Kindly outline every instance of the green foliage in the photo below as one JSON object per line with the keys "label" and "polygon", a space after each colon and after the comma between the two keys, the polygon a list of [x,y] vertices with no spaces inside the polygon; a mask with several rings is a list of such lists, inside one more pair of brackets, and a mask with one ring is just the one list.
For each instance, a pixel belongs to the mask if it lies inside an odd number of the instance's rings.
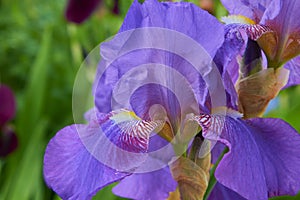
{"label": "green foliage", "polygon": [[279,117],[284,120],[291,124],[299,133],[300,131],[299,115],[300,111],[300,100],[299,102],[300,96],[300,88],[299,86],[295,86],[284,90],[280,92],[280,94],[278,98],[279,101],[277,106],[266,115],[268,117]]}
{"label": "green foliage", "polygon": [[[66,1],[55,0],[46,2],[35,0],[22,0],[8,1],[0,1],[0,40],[1,44],[0,53],[1,64],[0,69],[0,82],[8,85],[14,90],[17,100],[17,114],[12,123],[16,131],[19,141],[18,149],[6,158],[0,160],[0,199],[16,200],[23,199],[60,199],[44,184],[42,169],[44,152],[47,144],[57,131],[65,126],[73,123],[72,106],[72,91],[76,74],[84,58],[85,53],[89,52],[100,43],[116,33],[131,2],[123,3],[120,16],[112,14],[105,3],[101,9],[82,25],[77,25],[67,22],[64,18],[64,12]],[[119,199],[112,194],[110,187],[98,193],[95,199]]]}

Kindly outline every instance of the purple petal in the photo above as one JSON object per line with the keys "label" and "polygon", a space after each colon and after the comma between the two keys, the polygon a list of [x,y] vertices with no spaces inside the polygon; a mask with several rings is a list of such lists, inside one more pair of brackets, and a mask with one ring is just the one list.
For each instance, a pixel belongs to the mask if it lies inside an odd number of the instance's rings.
{"label": "purple petal", "polygon": [[208,200],[246,200],[246,199],[242,197],[237,193],[233,191],[228,188],[217,182],[213,189],[208,198]]}
{"label": "purple petal", "polygon": [[290,73],[288,82],[285,87],[286,88],[295,85],[299,85],[300,83],[300,56],[299,56],[295,58],[286,63],[284,67],[290,70]]}
{"label": "purple petal", "polygon": [[16,109],[16,104],[15,100],[14,95],[10,88],[4,85],[0,84],[0,126],[2,126],[14,117]]}
{"label": "purple petal", "polygon": [[168,164],[171,160],[175,156],[173,148],[171,144],[162,138],[155,135],[150,138],[149,147],[149,153],[146,161],[136,170],[134,174],[129,177],[122,180],[112,191],[117,195],[133,199],[166,199],[171,191],[175,190],[177,185],[176,181],[174,181],[169,170]]}
{"label": "purple petal", "polygon": [[[222,24],[219,23],[218,20],[207,12],[201,9],[197,6],[191,3],[182,2],[172,3],[167,2],[161,3],[156,0],[146,0],[142,5],[135,0],[128,12],[123,24],[120,30],[120,32],[126,31],[132,29],[144,27],[158,27],[165,28],[177,31],[182,33],[192,38],[202,45],[207,52],[212,56],[216,53],[217,47],[221,45],[223,41],[223,31]],[[213,41],[211,38],[211,34],[214,34]]]}
{"label": "purple petal", "polygon": [[272,1],[268,6],[261,20],[261,24],[264,24],[277,30],[280,34],[280,35],[285,34],[293,33],[294,31],[299,32],[300,24],[299,20],[300,15],[298,11],[300,7],[300,5],[299,1],[295,0],[272,0]]}
{"label": "purple petal", "polygon": [[237,94],[234,85],[238,79],[239,75],[239,67],[238,60],[243,54],[245,50],[248,39],[246,34],[244,30],[240,28],[241,26],[237,24],[230,24],[225,26],[225,40],[221,48],[217,52],[214,60],[219,69],[222,74],[224,85],[226,90],[228,94],[228,101],[227,99],[228,105],[226,106],[236,109],[237,105]]}
{"label": "purple petal", "polygon": [[[88,151],[98,160],[104,164],[114,169],[124,172],[132,172],[146,160],[148,156],[148,147],[150,134],[157,128],[163,125],[164,121],[144,121],[140,119],[131,111],[123,110],[114,111],[108,114],[98,113],[96,109],[91,122],[85,131],[79,131],[79,135]],[[106,156],[108,152],[110,156]]]}
{"label": "purple petal", "polygon": [[257,24],[259,22],[263,15],[265,11],[268,6],[273,0],[221,0],[226,9],[228,10],[230,14],[243,15],[249,18],[254,20]]}
{"label": "purple petal", "polygon": [[300,174],[300,170],[298,166],[300,165],[300,154],[299,150],[300,140],[300,136],[295,129],[285,122],[279,119],[263,118],[257,118],[245,121],[238,119],[227,117],[224,125],[224,129],[221,135],[220,141],[226,144],[230,150],[223,158],[216,170],[215,175],[217,179],[220,183],[238,193],[245,198],[250,199],[267,199],[270,197],[284,195],[295,195],[300,189],[300,184],[299,180]]}
{"label": "purple petal", "polygon": [[150,199],[163,200],[168,198],[170,192],[175,191],[177,184],[171,175],[169,168],[166,167],[157,171],[140,174],[135,174],[124,179],[116,186],[113,189],[113,191],[116,195],[121,196],[126,198],[143,200]]}
{"label": "purple petal", "polygon": [[232,68],[232,64],[233,62],[237,62],[237,57],[243,55],[245,51],[248,39],[248,37],[245,31],[242,27],[244,25],[238,24],[230,24],[225,26],[225,40],[223,44],[219,50],[218,50],[216,55],[214,59],[219,68],[224,70],[221,70],[222,72],[227,70],[230,72],[230,76],[234,78],[234,84],[238,76],[238,69],[230,69]]}
{"label": "purple petal", "polygon": [[280,62],[284,62],[300,54],[300,46],[299,42],[300,38],[300,20],[299,22],[300,14],[299,10],[300,8],[300,2],[296,0],[273,0],[268,7],[264,14],[260,23],[266,25],[276,32],[276,41],[277,45],[276,45],[274,53],[276,53],[274,59],[278,59]]}
{"label": "purple petal", "polygon": [[88,199],[95,195],[97,191],[111,183],[120,180],[129,174],[127,173],[121,173],[102,164],[90,153],[88,151],[83,144],[79,136],[78,132],[85,132],[88,134],[94,134],[93,132],[87,133],[89,131],[85,125],[71,125],[59,131],[53,139],[49,143],[46,150],[44,160],[44,175],[47,185],[51,188],[63,199]]}
{"label": "purple petal", "polygon": [[[167,112],[172,116],[178,116],[179,104],[182,110],[188,111],[189,107],[196,106],[195,97],[199,102],[204,102],[203,97],[207,92],[206,84],[197,70],[189,63],[178,55],[159,50],[149,49],[135,50],[135,51],[118,58],[106,70],[97,83],[96,88],[95,99],[97,107],[101,112],[108,112],[112,109],[116,109],[124,107],[135,111],[140,116],[144,118],[151,105],[158,103],[164,106]],[[173,110],[170,110],[171,106]]]}
{"label": "purple petal", "polygon": [[[134,92],[130,98],[130,101],[131,105],[134,109],[134,110],[141,118],[145,119],[149,118],[149,111],[152,107],[153,105],[157,104],[161,105],[167,114],[168,115],[168,119],[170,119],[170,123],[174,125],[179,124],[181,117],[180,108],[181,110],[180,104],[174,93],[166,88],[167,87],[163,87],[160,85],[152,84],[148,84],[140,87]],[[182,92],[189,96],[189,98],[194,98],[194,96],[192,95],[188,95],[188,93]],[[177,130],[178,126],[172,126],[173,130]],[[148,97],[146,98],[140,98],[142,97]]]}
{"label": "purple petal", "polygon": [[[98,68],[97,80],[94,86],[95,98],[95,104],[100,112],[107,112],[120,107],[127,108],[136,111],[142,118],[153,102],[157,101],[156,96],[162,94],[162,100],[166,106],[168,104],[176,107],[173,113],[177,112],[176,101],[171,93],[177,95],[172,89],[176,90],[183,98],[180,106],[187,107],[180,109],[186,111],[191,108],[195,105],[195,98],[203,105],[208,92],[205,84],[215,84],[216,81],[209,81],[212,83],[205,83],[199,72],[193,64],[185,57],[189,57],[194,61],[200,58],[197,64],[202,63],[201,67],[211,62],[211,58],[223,41],[223,26],[212,16],[192,4],[186,3],[161,3],[155,0],[148,0],[141,4],[135,0],[127,15],[120,32],[112,41],[102,44],[101,49],[101,55],[103,59]],[[193,42],[197,47],[203,47],[202,51],[193,51],[192,47],[182,40],[176,40],[180,37]],[[131,98],[131,96],[137,88],[144,86],[144,92],[136,92],[135,96]],[[168,89],[167,91],[161,87],[145,86],[148,84],[155,84],[163,86]],[[139,107],[133,101],[141,100]],[[145,27],[157,27],[157,29],[147,29]],[[215,38],[212,40],[210,36],[213,32]],[[146,37],[143,34],[154,34]],[[112,94],[117,91],[117,97]],[[126,30],[133,30],[129,34]],[[207,66],[207,72],[211,69]],[[133,31],[136,28],[145,28],[145,29],[137,29]],[[202,53],[207,55],[201,57]],[[179,79],[174,76],[178,75]]]}
{"label": "purple petal", "polygon": [[175,156],[175,154],[174,149],[172,144],[156,134],[151,136],[149,142],[149,147],[146,159],[145,160],[134,172],[136,174],[146,173],[156,171],[164,168],[168,166],[168,164],[172,161]]}
{"label": "purple petal", "polygon": [[216,163],[222,154],[225,148],[225,145],[223,143],[219,142],[217,142],[212,149],[211,154],[211,161],[214,165]]}
{"label": "purple petal", "polygon": [[74,22],[77,23],[81,23],[88,18],[97,7],[100,4],[101,0],[68,0],[68,4],[65,13],[65,15],[68,21]]}

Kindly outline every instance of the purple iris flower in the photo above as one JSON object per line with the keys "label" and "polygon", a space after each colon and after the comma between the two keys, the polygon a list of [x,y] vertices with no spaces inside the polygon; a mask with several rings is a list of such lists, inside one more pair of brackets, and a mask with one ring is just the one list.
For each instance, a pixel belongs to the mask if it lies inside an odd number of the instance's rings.
{"label": "purple iris flower", "polygon": [[[130,8],[119,33],[112,41],[101,44],[101,55],[102,59],[99,65],[94,88],[95,108],[85,116],[89,121],[88,125],[76,124],[66,127],[59,131],[49,143],[46,150],[44,160],[44,175],[46,183],[63,199],[89,199],[99,190],[107,185],[117,181],[122,181],[112,190],[115,194],[125,197],[136,199],[166,199],[172,191],[176,189],[177,184],[172,177],[168,164],[174,155],[171,142],[165,140],[172,139],[176,133],[181,131],[185,125],[185,117],[191,113],[199,114],[199,109],[204,110],[209,88],[206,80],[212,79],[219,74],[213,73],[212,59],[223,41],[223,25],[205,11],[190,3],[161,3],[155,0],[148,0],[141,4],[136,0]],[[218,86],[216,81],[211,83],[210,88],[214,88],[215,93],[222,94],[217,92]],[[198,128],[189,134],[197,134]],[[154,134],[161,132],[161,136]],[[197,69],[191,63],[199,67]],[[183,58],[189,57],[188,61]]]}
{"label": "purple iris flower", "polygon": [[5,85],[1,84],[0,85],[0,129],[1,133],[0,138],[0,157],[4,157],[6,156],[17,148],[17,138],[13,130],[8,124],[9,121],[12,120],[15,115],[16,109],[16,105],[14,95],[10,88]]}
{"label": "purple iris flower", "polygon": [[[240,56],[244,55],[249,41],[248,38],[253,36],[253,34],[249,32],[248,26],[237,24],[230,24],[225,26],[225,40],[223,46],[218,51],[214,59],[222,74],[226,91],[230,94],[228,99],[234,109],[237,101],[237,96],[235,88],[232,82],[236,82],[239,77],[239,64],[237,61],[237,55]],[[210,199],[266,199],[269,197],[286,194],[294,195],[299,189],[299,184],[296,184],[298,188],[293,191],[282,187],[286,183],[290,183],[290,189],[293,189],[293,184],[297,182],[296,179],[292,180],[287,180],[280,184],[280,181],[272,180],[272,179],[267,172],[266,175],[262,175],[267,181],[259,186],[262,188],[262,185],[267,185],[266,195],[262,195],[257,194],[258,190],[251,187],[255,185],[248,183],[250,187],[241,189],[242,185],[229,186],[229,185],[217,183],[209,198]],[[248,131],[238,131],[243,133],[236,136],[240,137],[245,136],[247,132],[256,137],[255,135],[260,135],[260,137],[265,137],[268,131],[272,134],[272,142],[279,141],[283,142],[280,146],[280,148],[290,148],[289,143],[289,137],[294,138],[299,138],[295,130],[282,120],[276,119],[271,119],[256,118],[252,119],[241,121],[246,124]],[[243,14],[251,18],[257,22],[259,22],[266,8],[261,4],[268,5],[268,1],[251,1],[252,5],[247,1],[226,1],[227,7],[232,14]],[[284,170],[277,170],[280,169],[288,169],[279,165],[281,158],[277,164],[274,161],[273,170],[265,169],[266,172],[271,171],[278,173],[271,176],[278,177],[278,180],[283,180],[279,177],[283,175]],[[286,135],[282,136],[277,132],[282,127],[288,127],[292,129],[293,135],[288,136]],[[264,145],[265,150],[259,154],[265,157],[268,151],[269,142],[264,142],[254,139],[253,142]],[[290,83],[297,79],[298,75],[296,70],[290,72],[289,83]],[[285,67],[290,66],[294,67],[295,70],[298,64],[294,61],[299,58],[297,57],[286,64]],[[244,195],[240,190],[248,191],[251,194],[256,194],[257,196]],[[274,123],[274,127],[277,122],[277,130],[271,133],[272,128],[271,127]],[[265,163],[264,158],[260,161],[256,161],[256,169],[260,165],[257,163]],[[250,177],[244,176],[243,182],[247,182]],[[252,129],[259,124],[256,122],[260,122],[260,128]],[[295,144],[293,149],[289,149],[292,151],[296,151],[297,147]],[[226,158],[225,156],[218,167],[221,167],[223,162]],[[296,172],[296,168],[291,165],[292,171]],[[216,174],[217,179],[221,182],[219,176],[217,171]],[[246,167],[244,171],[239,174],[243,173],[248,174]],[[240,125],[232,125],[232,127],[243,127]],[[246,150],[251,142],[247,142]],[[278,187],[276,191],[269,191],[275,188]],[[253,60],[257,55],[251,55]],[[265,166],[272,166],[269,164],[262,164]],[[271,147],[269,149],[276,150],[276,148]],[[294,161],[297,156],[294,153]],[[252,172],[254,172],[255,168],[251,168]],[[276,160],[271,157],[267,159]],[[288,157],[285,162],[289,162]],[[244,138],[245,141],[251,141]],[[289,154],[284,153],[287,157]],[[276,155],[271,153],[269,155]],[[239,173],[237,170],[235,174]],[[247,166],[248,164],[243,163]],[[286,143],[284,144],[284,139]],[[252,173],[252,178],[254,177]]]}
{"label": "purple iris flower", "polygon": [[[155,0],[147,0],[142,4],[135,0],[130,9],[118,35],[110,41],[101,45],[101,57],[94,85],[95,108],[86,114],[88,125],[78,124],[68,126],[59,131],[49,143],[46,150],[44,160],[44,175],[46,183],[63,199],[90,199],[100,189],[113,182],[121,181],[112,191],[117,195],[133,199],[165,199],[176,189],[177,185],[169,166],[174,157],[183,155],[174,146],[187,143],[202,128],[203,137],[212,143],[217,142],[226,145],[229,149],[216,169],[215,176],[219,183],[210,198],[218,199],[218,187],[227,187],[233,193],[247,199],[265,199],[269,197],[288,194],[292,195],[299,191],[300,163],[300,153],[297,148],[300,144],[300,137],[296,130],[280,119],[268,119],[258,118],[243,120],[242,115],[236,111],[235,92],[232,81],[219,73],[223,70],[219,65],[219,71],[213,64],[212,59],[224,41],[224,27],[211,15],[190,3],[161,3]],[[192,121],[196,127],[189,126]]]}
{"label": "purple iris flower", "polygon": [[[251,0],[240,0],[236,1],[232,0],[222,0],[223,4],[228,10],[231,15],[242,15],[251,19],[242,19],[247,23],[252,24],[248,30],[254,39],[257,40],[260,46],[264,51],[268,60],[268,67],[272,67],[276,68],[284,65],[284,67],[290,70],[290,75],[286,87],[298,84],[300,83],[299,69],[299,64],[300,60],[299,56],[300,50],[300,26],[299,19],[300,15],[298,11],[300,8],[300,2],[296,0],[267,0],[263,1]],[[233,18],[232,22],[236,21]],[[237,23],[241,22],[239,19]]]}

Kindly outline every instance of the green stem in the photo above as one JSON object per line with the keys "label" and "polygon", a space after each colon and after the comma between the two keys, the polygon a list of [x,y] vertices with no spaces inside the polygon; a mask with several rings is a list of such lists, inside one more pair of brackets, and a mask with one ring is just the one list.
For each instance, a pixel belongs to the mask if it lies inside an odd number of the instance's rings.
{"label": "green stem", "polygon": [[209,196],[217,182],[217,181],[214,175],[216,169],[223,157],[229,150],[228,147],[226,147],[220,156],[217,161],[212,168],[210,172],[210,179],[209,184],[203,199],[206,200],[207,200]]}

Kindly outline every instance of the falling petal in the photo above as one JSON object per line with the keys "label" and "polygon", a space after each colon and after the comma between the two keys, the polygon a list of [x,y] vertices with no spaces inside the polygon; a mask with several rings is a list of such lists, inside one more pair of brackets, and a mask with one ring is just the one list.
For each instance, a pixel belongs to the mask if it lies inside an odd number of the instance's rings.
{"label": "falling petal", "polygon": [[[108,166],[119,171],[131,172],[142,164],[148,156],[149,137],[152,132],[157,129],[159,130],[164,125],[164,121],[144,121],[137,117],[132,111],[122,110],[113,111],[107,114],[100,113],[99,114],[95,108],[95,112],[93,120],[86,129],[91,132],[92,130],[93,134],[87,134],[83,131],[79,133],[80,138],[87,149],[96,159]],[[110,156],[106,156],[108,152]]]}
{"label": "falling petal", "polygon": [[122,180],[118,185],[113,188],[113,193],[119,196],[131,199],[147,200],[148,199],[163,200],[168,198],[170,192],[175,191],[177,184],[171,175],[169,167],[166,167],[159,170],[146,173],[134,174]]}
{"label": "falling petal", "polygon": [[300,136],[295,129],[285,122],[279,119],[275,119],[267,118],[268,119],[258,118],[244,121],[240,119],[235,119],[231,117],[226,117],[225,124],[219,140],[229,147],[229,152],[223,157],[216,170],[215,175],[218,181],[223,185],[236,192],[247,199],[267,199],[270,197],[284,195],[295,195],[300,189],[300,184],[298,178],[300,175],[300,170],[298,167],[300,163],[300,154],[299,150],[300,140]]}
{"label": "falling petal", "polygon": [[233,191],[228,188],[217,182],[213,189],[208,198],[208,200],[246,200],[246,199],[242,197],[237,193]]}
{"label": "falling petal", "polygon": [[49,143],[46,150],[44,160],[44,177],[47,184],[52,189],[63,199],[90,199],[99,190],[109,184],[123,178],[130,174],[126,173],[122,173],[108,167],[95,158],[85,147],[79,135],[79,132],[84,132],[87,134],[95,134],[98,129],[90,129],[85,125],[71,125],[59,131],[53,139]]}
{"label": "falling petal", "polygon": [[168,165],[174,156],[174,151],[172,145],[168,142],[157,135],[150,137],[149,145],[148,154],[147,160],[136,170],[134,174],[122,180],[117,186],[113,188],[113,192],[117,195],[128,198],[137,199],[167,199],[169,192],[174,191],[177,185],[176,181],[172,177]]}

